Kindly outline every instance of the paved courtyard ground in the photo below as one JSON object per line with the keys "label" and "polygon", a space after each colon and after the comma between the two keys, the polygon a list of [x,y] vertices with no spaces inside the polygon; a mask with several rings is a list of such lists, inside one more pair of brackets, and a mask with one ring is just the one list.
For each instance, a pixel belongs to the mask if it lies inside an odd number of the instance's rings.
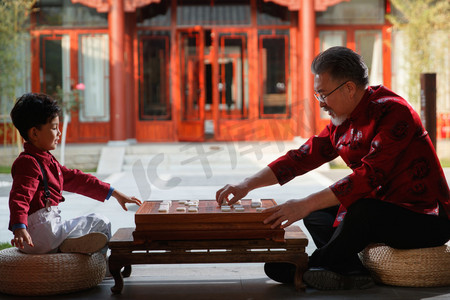
{"label": "paved courtyard ground", "polygon": [[[369,290],[327,292],[308,289],[304,292],[296,292],[292,286],[278,284],[265,276],[262,263],[239,264],[148,265],[134,267],[131,277],[125,280],[125,285],[121,295],[111,296],[110,289],[113,285],[113,280],[105,280],[98,286],[87,291],[52,297],[42,297],[48,299],[221,299],[397,299],[450,299],[450,287],[434,288],[407,288],[384,286],[379,285]],[[223,144],[216,146],[210,144],[204,145],[203,149],[207,155],[199,155],[199,148],[194,147],[182,155],[167,155],[171,153],[182,152],[181,147],[187,146],[174,144],[171,149],[161,147],[157,153],[135,156],[122,171],[111,174],[96,174],[101,178],[127,194],[137,196],[143,200],[206,199],[214,199],[216,190],[228,183],[236,183],[257,171],[278,156],[286,151],[289,145],[272,145],[267,151],[247,145],[231,145],[227,148]],[[279,204],[293,198],[299,198],[324,188],[348,174],[348,170],[331,170],[326,166],[296,179],[282,187],[277,185],[256,190],[249,194],[248,198],[274,198]],[[93,212],[104,214],[112,221],[113,232],[122,227],[134,227],[134,214],[138,207],[130,206],[127,212],[123,211],[114,199],[101,203],[78,195],[66,193],[66,202],[60,206],[64,218],[69,218]],[[9,175],[0,175],[0,225],[0,242],[10,241],[12,235],[7,229],[9,214],[7,203],[11,180]],[[315,248],[311,240],[306,251],[310,254]],[[17,299],[19,298],[0,294],[0,299]],[[450,180],[450,169],[445,169],[447,180]],[[295,223],[304,229],[302,221]]]}

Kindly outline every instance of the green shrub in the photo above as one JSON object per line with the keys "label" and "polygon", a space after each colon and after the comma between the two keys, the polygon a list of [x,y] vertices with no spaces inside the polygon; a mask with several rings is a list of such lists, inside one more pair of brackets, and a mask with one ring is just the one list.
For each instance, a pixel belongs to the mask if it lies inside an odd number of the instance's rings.
{"label": "green shrub", "polygon": [[3,242],[5,243],[0,243],[0,250],[1,250],[12,247],[12,245],[8,242]]}

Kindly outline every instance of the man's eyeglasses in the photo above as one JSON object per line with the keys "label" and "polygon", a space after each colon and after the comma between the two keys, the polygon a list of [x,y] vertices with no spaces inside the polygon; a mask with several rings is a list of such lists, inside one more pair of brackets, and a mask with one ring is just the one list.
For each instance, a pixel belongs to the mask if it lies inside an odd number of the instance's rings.
{"label": "man's eyeglasses", "polygon": [[334,92],[340,88],[341,87],[349,81],[346,81],[344,82],[337,87],[327,95],[322,95],[318,92],[314,92],[314,97],[320,102],[325,102],[325,98],[329,96]]}

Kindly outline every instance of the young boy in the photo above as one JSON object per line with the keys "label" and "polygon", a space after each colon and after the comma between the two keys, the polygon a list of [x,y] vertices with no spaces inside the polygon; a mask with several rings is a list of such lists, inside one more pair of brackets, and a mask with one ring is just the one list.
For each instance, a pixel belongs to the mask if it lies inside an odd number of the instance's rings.
{"label": "young boy", "polygon": [[9,229],[15,233],[11,243],[25,253],[39,253],[68,252],[93,253],[106,248],[107,241],[111,236],[111,226],[109,220],[105,217],[95,213],[65,221],[61,220],[58,204],[63,201],[62,191],[75,192],[102,202],[111,196],[115,197],[124,210],[127,210],[125,203],[141,205],[141,201],[133,197],[129,197],[111,187],[90,174],[86,174],[78,170],[69,169],[61,165],[49,151],[56,148],[61,133],[59,129],[59,115],[61,110],[56,101],[44,94],[28,93],[19,98],[11,112],[11,117],[14,125],[19,131],[25,141],[24,150],[13,163],[11,172],[13,179],[13,183],[9,198],[10,216]]}

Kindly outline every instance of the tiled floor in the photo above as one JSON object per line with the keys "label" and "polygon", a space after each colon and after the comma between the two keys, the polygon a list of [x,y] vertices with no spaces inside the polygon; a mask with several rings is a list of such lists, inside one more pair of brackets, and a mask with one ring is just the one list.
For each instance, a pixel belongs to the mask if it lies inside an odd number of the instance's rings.
{"label": "tiled floor", "polygon": [[[65,295],[38,297],[32,299],[123,299],[190,300],[220,300],[281,299],[328,299],[332,300],[343,299],[403,299],[407,300],[424,299],[450,299],[450,287],[440,288],[408,288],[384,286],[376,286],[370,289],[364,290],[334,291],[320,291],[312,289],[306,289],[306,291],[297,291],[291,286],[279,284],[267,278],[264,274],[262,264],[216,264],[206,265],[201,264],[197,265],[168,265],[138,266],[134,267],[131,277],[126,279],[122,295],[112,295],[110,289],[113,285],[114,280],[105,280],[98,286],[89,290]],[[0,294],[0,299],[31,299],[31,297],[15,297]]]}

